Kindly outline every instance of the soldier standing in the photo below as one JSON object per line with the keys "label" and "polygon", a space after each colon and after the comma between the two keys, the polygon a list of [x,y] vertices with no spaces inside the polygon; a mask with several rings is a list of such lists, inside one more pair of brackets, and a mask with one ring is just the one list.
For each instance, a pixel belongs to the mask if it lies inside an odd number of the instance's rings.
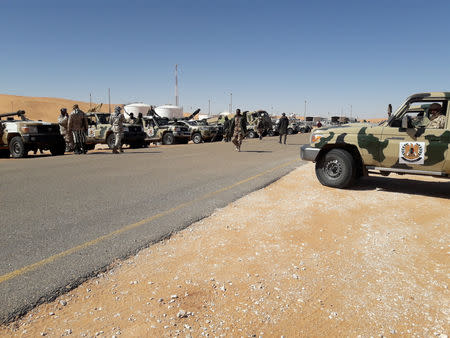
{"label": "soldier standing", "polygon": [[60,112],[60,116],[58,118],[58,123],[60,127],[60,132],[61,134],[64,138],[66,146],[65,149],[67,151],[71,151],[73,148],[73,140],[72,133],[68,133],[68,122],[69,116],[66,108],[61,108]]}
{"label": "soldier standing", "polygon": [[86,132],[88,128],[87,120],[84,111],[80,110],[78,105],[76,103],[73,107],[73,111],[70,114],[68,120],[68,128],[67,132],[71,133],[73,137],[74,147],[74,154],[86,154],[87,151],[86,146]]}
{"label": "soldier standing", "polygon": [[279,121],[279,142],[281,145],[282,141],[282,137],[284,134],[284,144],[286,144],[287,134],[287,130],[289,123],[289,121],[285,113],[282,113],[282,116]]}
{"label": "soldier standing", "polygon": [[121,108],[120,106],[116,106],[114,110],[114,112],[110,117],[110,122],[112,126],[112,130],[114,133],[115,139],[115,143],[112,152],[116,154],[120,152],[123,152],[122,146],[123,128],[123,124],[125,119],[123,114],[121,112]]}
{"label": "soldier standing", "polygon": [[131,112],[129,115],[128,121],[125,121],[130,124],[134,124],[136,120],[135,116],[134,118],[134,113]]}
{"label": "soldier standing", "polygon": [[264,122],[262,117],[261,116],[257,118],[255,122],[256,122],[256,126],[260,141],[261,139],[262,141],[264,130]]}
{"label": "soldier standing", "polygon": [[138,117],[137,118],[134,122],[135,125],[139,125],[143,127],[143,115],[140,111],[140,113],[138,113]]}
{"label": "soldier standing", "polygon": [[240,109],[237,109],[236,112],[235,116],[232,120],[230,128],[230,135],[233,135],[232,141],[235,146],[235,150],[240,152],[242,141],[244,137],[247,132],[246,128],[246,124],[244,121],[245,118],[241,113]]}
{"label": "soldier standing", "polygon": [[229,134],[230,126],[231,123],[227,116],[225,116],[224,121],[223,128],[225,129],[223,130],[224,134],[223,137],[225,142],[229,142],[230,140],[230,132]]}

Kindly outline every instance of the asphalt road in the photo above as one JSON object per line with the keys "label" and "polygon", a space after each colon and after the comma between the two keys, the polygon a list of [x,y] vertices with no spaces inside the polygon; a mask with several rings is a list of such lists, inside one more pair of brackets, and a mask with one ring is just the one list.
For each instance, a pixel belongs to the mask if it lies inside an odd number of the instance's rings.
{"label": "asphalt road", "polygon": [[78,285],[84,280],[104,269],[116,259],[127,257],[142,248],[162,239],[204,217],[244,195],[269,184],[302,164],[299,158],[299,146],[308,141],[309,134],[288,136],[288,145],[278,144],[278,137],[246,140],[240,153],[234,151],[231,143],[211,143],[152,147],[144,149],[126,150],[124,154],[114,155],[109,151],[95,150],[85,155],[68,155],[57,157],[42,155],[19,160],[9,159],[0,159],[0,318],[0,322],[6,322],[25,312],[37,304],[54,298]]}

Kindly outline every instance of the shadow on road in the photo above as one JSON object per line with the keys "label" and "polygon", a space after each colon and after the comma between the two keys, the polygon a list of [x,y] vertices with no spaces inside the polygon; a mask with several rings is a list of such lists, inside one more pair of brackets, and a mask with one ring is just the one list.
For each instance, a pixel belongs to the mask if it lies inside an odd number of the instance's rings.
{"label": "shadow on road", "polygon": [[389,192],[394,192],[418,195],[448,199],[450,196],[450,182],[442,182],[422,181],[410,179],[379,177],[364,177],[350,190],[381,190]]}
{"label": "shadow on road", "polygon": [[[161,151],[125,151],[122,153],[116,155],[122,155],[139,154],[152,154],[161,153]],[[87,155],[115,155],[117,154],[113,154],[112,151],[104,152],[97,152],[93,151],[95,152],[88,152]]]}
{"label": "shadow on road", "polygon": [[242,150],[241,152],[256,153],[272,153],[272,151],[266,151],[260,150],[262,151],[254,150]]}

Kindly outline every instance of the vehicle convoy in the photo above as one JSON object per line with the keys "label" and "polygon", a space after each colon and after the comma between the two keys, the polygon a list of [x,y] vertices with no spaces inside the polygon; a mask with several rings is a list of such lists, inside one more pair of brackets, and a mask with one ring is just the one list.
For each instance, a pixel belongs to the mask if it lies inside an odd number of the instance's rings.
{"label": "vehicle convoy", "polygon": [[[88,121],[87,142],[87,148],[91,150],[94,149],[96,144],[107,144],[110,149],[113,149],[115,141],[115,136],[111,129],[110,118],[111,114],[98,112],[89,112],[85,114]],[[131,148],[137,148],[144,147],[146,143],[145,139],[146,135],[141,125],[126,123],[122,124],[124,130],[122,144],[127,145]]]}
{"label": "vehicle convoy", "polygon": [[65,151],[65,142],[63,137],[60,133],[59,125],[56,123],[52,123],[40,121],[34,121],[30,120],[25,117],[25,111],[21,110],[11,113],[0,114],[0,157],[5,158],[11,156],[14,158],[22,158],[27,156],[29,151],[46,150],[50,150],[52,155],[63,155]]}
{"label": "vehicle convoy", "polygon": [[352,124],[333,127],[320,128],[313,131],[310,138],[310,144],[301,147],[300,155],[303,160],[315,162],[315,170],[317,178],[323,185],[339,188],[343,188],[351,186],[357,178],[372,173],[377,173],[387,177],[390,173],[428,175],[448,178],[450,174],[450,152],[449,148],[450,138],[449,106],[450,92],[433,92],[431,93],[421,93],[410,96],[387,121],[380,125]]}

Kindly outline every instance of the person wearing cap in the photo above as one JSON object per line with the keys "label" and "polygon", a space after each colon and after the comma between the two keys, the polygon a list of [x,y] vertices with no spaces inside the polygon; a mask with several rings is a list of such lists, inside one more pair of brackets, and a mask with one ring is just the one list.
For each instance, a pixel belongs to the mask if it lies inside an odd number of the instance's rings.
{"label": "person wearing cap", "polygon": [[110,122],[112,126],[111,128],[114,133],[115,139],[115,143],[112,152],[115,154],[119,153],[120,152],[118,151],[123,152],[122,144],[123,132],[123,124],[125,120],[124,116],[121,111],[122,108],[120,106],[116,106],[114,109],[114,113],[110,115]]}
{"label": "person wearing cap", "polygon": [[68,132],[68,122],[69,116],[66,108],[61,108],[60,110],[60,114],[58,118],[58,123],[60,127],[60,132],[61,134],[64,138],[66,146],[66,151],[70,151],[73,147],[73,141],[72,134]]}
{"label": "person wearing cap", "polygon": [[246,128],[246,124],[244,121],[244,117],[241,113],[240,109],[236,109],[236,113],[234,118],[232,119],[230,127],[230,135],[233,135],[232,142],[235,146],[235,150],[240,152],[241,144],[242,146],[242,141],[244,137],[247,132]]}
{"label": "person wearing cap", "polygon": [[87,120],[85,114],[76,103],[73,107],[73,111],[70,113],[68,121],[68,128],[67,132],[71,133],[73,138],[74,147],[73,148],[75,154],[86,154],[87,150],[86,145],[86,134],[88,127]]}
{"label": "person wearing cap", "polygon": [[289,121],[285,113],[282,113],[282,116],[278,122],[279,126],[278,133],[279,131],[279,141],[280,145],[282,142],[282,138],[284,135],[284,144],[286,144],[287,135],[287,131],[289,123]]}
{"label": "person wearing cap", "polygon": [[431,104],[428,110],[430,122],[427,124],[426,128],[433,129],[441,129],[445,128],[445,121],[446,123],[445,115],[442,114],[442,108],[440,104],[438,103],[435,103]]}

